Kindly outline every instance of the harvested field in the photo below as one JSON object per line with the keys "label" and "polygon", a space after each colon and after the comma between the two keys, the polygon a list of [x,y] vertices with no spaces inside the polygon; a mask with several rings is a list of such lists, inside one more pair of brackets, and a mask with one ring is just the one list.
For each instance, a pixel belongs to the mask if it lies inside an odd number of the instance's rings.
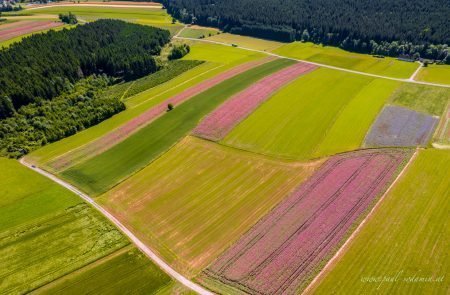
{"label": "harvested field", "polygon": [[63,24],[59,22],[49,21],[20,21],[18,22],[14,22],[0,27],[0,42],[3,41],[27,34],[60,26]]}
{"label": "harvested field", "polygon": [[267,59],[258,60],[245,63],[189,88],[173,97],[169,98],[129,121],[120,127],[97,139],[77,149],[65,154],[51,162],[49,165],[52,169],[59,171],[66,169],[79,162],[93,157],[107,150],[136,132],[167,112],[167,107],[169,103],[173,104],[176,108],[180,104],[212,87],[217,85],[224,81],[242,73],[250,69],[270,61],[273,58],[265,58]]}
{"label": "harvested field", "polygon": [[401,107],[389,105],[385,107],[376,120],[366,137],[364,145],[367,147],[373,147],[394,146],[398,147],[419,146],[426,146],[429,141],[438,122],[438,118],[414,111]]}
{"label": "harvested field", "polygon": [[244,233],[272,208],[278,204],[317,168],[322,162],[307,163],[283,162],[226,147],[194,137],[187,137],[154,162],[112,189],[98,199],[108,210],[131,229],[148,245],[158,252],[172,266],[186,274],[195,275],[207,266],[221,253]]}
{"label": "harvested field", "polygon": [[217,109],[205,118],[197,127],[194,131],[195,135],[211,140],[217,141],[223,139],[229,132],[275,92],[285,85],[292,81],[299,76],[315,69],[315,66],[303,63],[298,63],[262,79],[253,85],[228,100]]}
{"label": "harvested field", "polygon": [[294,294],[305,285],[323,261],[332,254],[348,233],[352,226],[387,188],[412,153],[404,150],[385,150],[367,151],[344,154],[331,158],[306,183],[302,185],[259,222],[209,267],[204,271],[204,275],[234,287],[239,290],[253,294]]}

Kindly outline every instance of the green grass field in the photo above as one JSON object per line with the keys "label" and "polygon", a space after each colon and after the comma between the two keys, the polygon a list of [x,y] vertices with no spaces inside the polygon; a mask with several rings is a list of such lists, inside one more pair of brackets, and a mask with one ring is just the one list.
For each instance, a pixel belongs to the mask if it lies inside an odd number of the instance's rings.
{"label": "green grass field", "polygon": [[42,176],[21,165],[17,161],[0,158],[1,175],[0,180],[0,193],[2,197],[0,205],[0,267],[0,290],[8,294],[23,293],[33,290],[119,249],[129,244],[128,240],[93,209],[75,195]]}
{"label": "green grass field", "polygon": [[[193,60],[202,60],[209,61],[165,83],[147,90],[127,99],[126,104],[128,109],[97,125],[64,139],[46,146],[26,156],[28,161],[43,166],[47,169],[52,169],[44,164],[71,150],[81,146],[104,135],[164,100],[179,93],[188,88],[229,69],[243,63],[264,57],[264,55],[230,47],[206,44],[196,44],[191,47],[191,53],[187,55],[184,59]],[[214,51],[221,55],[221,59],[215,58]]]}
{"label": "green grass field", "polygon": [[427,113],[432,115],[441,116],[445,109],[447,104],[450,100],[450,88],[444,88],[424,85],[405,83],[394,92],[390,99],[391,103],[410,108],[418,111]]}
{"label": "green grass field", "polygon": [[134,294],[154,294],[173,284],[171,278],[156,267],[151,261],[135,248],[131,247],[127,247],[92,264],[84,268],[58,280],[38,290],[36,290],[41,294],[128,294],[131,292]]}
{"label": "green grass field", "polygon": [[450,84],[450,65],[430,65],[427,67],[422,67],[420,71],[416,77],[416,80],[421,81],[444,84]]}
{"label": "green grass field", "polygon": [[280,59],[264,64],[227,80],[207,90],[192,98],[138,131],[123,141],[101,154],[69,168],[60,174],[63,178],[76,185],[91,195],[97,195],[106,191],[138,170],[144,167],[180,140],[194,128],[200,119],[232,95],[244,89],[258,80],[282,68],[292,64],[292,61]]}
{"label": "green grass field", "polygon": [[323,64],[335,66],[363,72],[364,72],[398,78],[408,78],[412,75],[419,65],[416,63],[405,62],[399,61],[393,58],[376,58],[369,55],[348,52],[336,47],[316,45],[312,43],[307,43],[295,42],[283,46],[273,51],[276,53],[284,56],[306,60]]}
{"label": "green grass field", "polygon": [[218,30],[213,28],[193,27],[188,27],[183,30],[179,36],[181,37],[198,39],[203,37],[203,38],[215,35],[218,33]]}
{"label": "green grass field", "polygon": [[[318,294],[330,294],[330,290],[337,294],[448,294],[449,290],[448,279],[448,267],[450,263],[448,252],[450,245],[450,229],[448,215],[450,208],[448,197],[450,193],[449,171],[450,163],[450,155],[449,151],[427,150],[421,150],[417,158],[377,209],[340,258],[331,268],[311,293]],[[438,279],[443,276],[443,282],[414,282],[414,277]],[[368,281],[367,277],[372,277],[374,281]],[[388,281],[390,277],[394,281]]]}
{"label": "green grass field", "polygon": [[234,129],[224,138],[223,143],[259,153],[290,158],[307,159],[319,157],[356,149],[360,146],[367,131],[391,93],[398,86],[397,82],[379,79],[322,68],[297,79],[277,93]]}
{"label": "green grass field", "polygon": [[227,33],[216,35],[208,38],[208,40],[216,41],[231,44],[235,44],[239,46],[253,49],[267,51],[271,51],[282,46],[284,43],[256,38],[245,36],[231,34]]}
{"label": "green grass field", "polygon": [[99,203],[107,207],[113,214],[138,233],[139,237],[154,248],[173,266],[185,273],[195,275],[207,265],[269,210],[281,200],[316,168],[319,163],[302,164],[276,161],[272,159],[233,149],[193,137],[187,137],[154,162],[105,194],[98,198]]}

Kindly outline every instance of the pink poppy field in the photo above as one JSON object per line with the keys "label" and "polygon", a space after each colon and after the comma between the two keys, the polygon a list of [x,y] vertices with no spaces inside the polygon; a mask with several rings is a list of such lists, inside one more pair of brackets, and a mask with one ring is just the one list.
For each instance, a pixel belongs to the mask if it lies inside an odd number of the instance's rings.
{"label": "pink poppy field", "polygon": [[339,155],[331,158],[305,183],[299,187],[288,197],[263,218],[202,273],[207,277],[251,294],[294,294],[306,285],[323,261],[330,257],[345,238],[356,221],[360,220],[368,209],[387,189],[411,155],[411,151],[389,149],[367,150]]}
{"label": "pink poppy field", "polygon": [[172,97],[165,100],[124,124],[116,129],[101,137],[77,149],[71,151],[57,158],[49,163],[49,167],[58,171],[65,170],[81,160],[91,158],[107,150],[125,139],[140,129],[146,126],[159,117],[166,113],[168,104],[170,103],[176,106],[201,93],[212,87],[217,85],[224,81],[253,68],[273,60],[273,58],[267,58],[259,60],[253,61],[242,64],[191,87],[180,93]]}
{"label": "pink poppy field", "polygon": [[300,76],[309,72],[317,68],[316,66],[304,63],[297,63],[287,68],[279,71],[259,81],[250,87],[239,93],[232,98],[228,100],[217,109],[206,117],[197,127],[193,132],[194,135],[211,140],[218,141],[222,139],[238,124],[256,109],[260,105],[268,99],[279,89]]}

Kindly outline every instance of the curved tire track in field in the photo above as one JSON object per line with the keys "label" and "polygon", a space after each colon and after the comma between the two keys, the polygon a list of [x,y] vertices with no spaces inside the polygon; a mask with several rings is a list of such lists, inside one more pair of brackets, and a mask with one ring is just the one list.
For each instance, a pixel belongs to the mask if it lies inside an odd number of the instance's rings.
{"label": "curved tire track in field", "polygon": [[[302,62],[317,66],[331,69],[341,71],[367,76],[403,82],[417,84],[440,87],[450,88],[450,85],[419,81],[407,79],[397,78],[386,76],[368,73],[334,66],[309,61],[295,58],[288,57],[270,52],[240,46],[236,47],[244,50],[256,52],[275,57],[285,59]],[[188,40],[216,44],[226,46],[233,46],[232,44],[216,41],[201,39],[182,37],[177,36],[173,37],[181,40]]]}
{"label": "curved tire track in field", "polygon": [[118,228],[125,235],[148,257],[166,273],[179,282],[188,288],[202,295],[212,295],[213,293],[209,291],[185,277],[174,269],[160,258],[148,247],[141,241],[127,228],[111,214],[97,203],[89,196],[70,184],[60,179],[54,175],[43,170],[28,163],[22,157],[19,162],[23,165],[46,177],[67,189],[74,193],[91,205]]}

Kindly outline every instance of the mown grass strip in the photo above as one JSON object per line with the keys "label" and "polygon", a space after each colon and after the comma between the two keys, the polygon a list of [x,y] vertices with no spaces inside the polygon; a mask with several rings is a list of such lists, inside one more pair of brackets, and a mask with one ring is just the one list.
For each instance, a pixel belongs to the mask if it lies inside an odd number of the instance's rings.
{"label": "mown grass strip", "polygon": [[192,98],[188,102],[184,103],[125,140],[102,154],[87,161],[74,166],[61,173],[62,177],[75,184],[89,194],[94,195],[104,192],[136,171],[144,167],[162,153],[168,149],[194,128],[199,120],[232,95],[244,89],[261,78],[294,63],[288,60],[276,60],[246,72],[230,79]]}

